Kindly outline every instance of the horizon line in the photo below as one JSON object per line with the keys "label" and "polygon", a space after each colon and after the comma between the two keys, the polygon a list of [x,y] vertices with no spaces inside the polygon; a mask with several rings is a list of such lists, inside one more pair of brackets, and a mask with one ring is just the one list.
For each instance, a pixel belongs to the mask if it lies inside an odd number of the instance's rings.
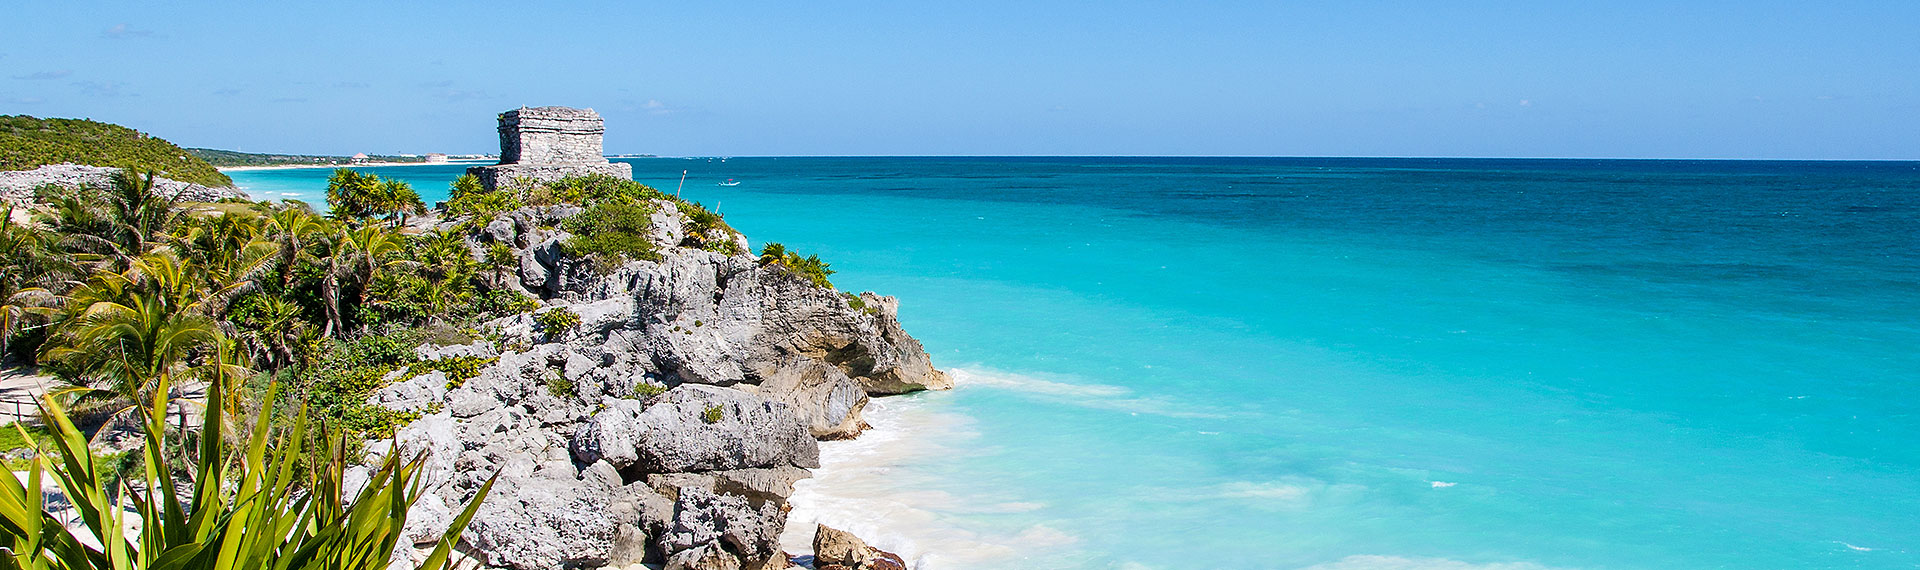
{"label": "horizon line", "polygon": [[677,159],[720,158],[726,159],[739,158],[1259,158],[1282,159],[1394,159],[1417,160],[1448,159],[1475,160],[1604,160],[1627,161],[1730,161],[1753,162],[1920,162],[1920,157],[1910,158],[1737,158],[1715,157],[1598,157],[1576,156],[1530,156],[1390,155],[1263,155],[1151,154],[1007,154],[885,154],[703,155],[665,155],[638,153],[647,156],[625,155],[605,155],[609,158],[641,159],[646,158]]}

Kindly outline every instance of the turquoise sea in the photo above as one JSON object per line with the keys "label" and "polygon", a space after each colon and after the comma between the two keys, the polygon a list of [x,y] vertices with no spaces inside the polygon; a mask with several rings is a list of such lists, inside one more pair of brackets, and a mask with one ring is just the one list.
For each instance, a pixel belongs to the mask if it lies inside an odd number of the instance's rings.
{"label": "turquoise sea", "polygon": [[[827,468],[796,497],[795,521],[821,518],[934,568],[1635,569],[1920,568],[1920,163],[1402,159],[1080,158],[665,158],[633,160],[636,179],[671,192],[686,169],[685,195],[717,208],[757,245],[771,239],[830,261],[839,287],[899,296],[904,324],[961,383],[955,391],[878,400],[867,437],[826,446]],[[326,169],[233,172],[257,197],[320,196]],[[369,169],[407,180],[434,200],[461,167],[426,166]]]}

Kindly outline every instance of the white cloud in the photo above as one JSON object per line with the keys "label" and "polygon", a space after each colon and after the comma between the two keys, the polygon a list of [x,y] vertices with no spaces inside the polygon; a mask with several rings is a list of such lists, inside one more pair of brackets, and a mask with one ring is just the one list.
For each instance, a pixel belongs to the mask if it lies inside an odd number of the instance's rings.
{"label": "white cloud", "polygon": [[72,75],[71,70],[66,70],[62,70],[42,71],[24,75],[19,75],[13,76],[14,79],[29,80],[47,80],[63,78]]}
{"label": "white cloud", "polygon": [[123,39],[151,37],[154,33],[150,30],[131,28],[128,24],[121,23],[114,26],[102,32],[102,37],[110,39]]}
{"label": "white cloud", "polygon": [[86,94],[99,97],[117,97],[138,95],[127,90],[128,84],[117,81],[80,81],[70,84]]}
{"label": "white cloud", "polygon": [[679,109],[671,106],[657,99],[650,99],[640,106],[645,111],[651,114],[660,115],[669,114],[679,112]]}

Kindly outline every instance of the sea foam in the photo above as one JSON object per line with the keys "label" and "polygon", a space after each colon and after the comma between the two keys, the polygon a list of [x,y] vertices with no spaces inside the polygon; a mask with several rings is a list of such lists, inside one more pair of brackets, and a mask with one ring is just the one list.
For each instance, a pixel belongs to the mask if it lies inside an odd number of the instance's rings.
{"label": "sea foam", "polygon": [[1004,565],[1033,550],[1075,544],[1080,538],[1045,525],[1035,524],[1004,534],[959,525],[954,518],[963,515],[1027,513],[1044,509],[1046,504],[1028,501],[995,501],[928,489],[939,474],[918,472],[901,466],[927,463],[932,458],[955,453],[979,435],[970,429],[971,418],[942,410],[935,393],[872,400],[862,415],[872,427],[854,440],[821,442],[821,467],[814,470],[814,477],[797,482],[782,544],[787,553],[809,553],[816,522],[851,532],[876,547],[900,555],[916,570],[938,570]]}

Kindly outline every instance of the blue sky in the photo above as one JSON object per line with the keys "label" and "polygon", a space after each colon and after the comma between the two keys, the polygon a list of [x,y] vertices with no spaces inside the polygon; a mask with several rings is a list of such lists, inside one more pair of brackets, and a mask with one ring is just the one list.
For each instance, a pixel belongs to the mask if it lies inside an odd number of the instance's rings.
{"label": "blue sky", "polygon": [[1037,2],[920,2],[484,3],[104,3],[63,0],[10,3],[0,37],[0,114],[93,118],[129,125],[188,146],[303,153],[491,152],[495,113],[523,105],[587,106],[606,116],[608,152],[676,155],[1155,155],[1645,157],[1918,159],[1920,144],[1920,2]]}

